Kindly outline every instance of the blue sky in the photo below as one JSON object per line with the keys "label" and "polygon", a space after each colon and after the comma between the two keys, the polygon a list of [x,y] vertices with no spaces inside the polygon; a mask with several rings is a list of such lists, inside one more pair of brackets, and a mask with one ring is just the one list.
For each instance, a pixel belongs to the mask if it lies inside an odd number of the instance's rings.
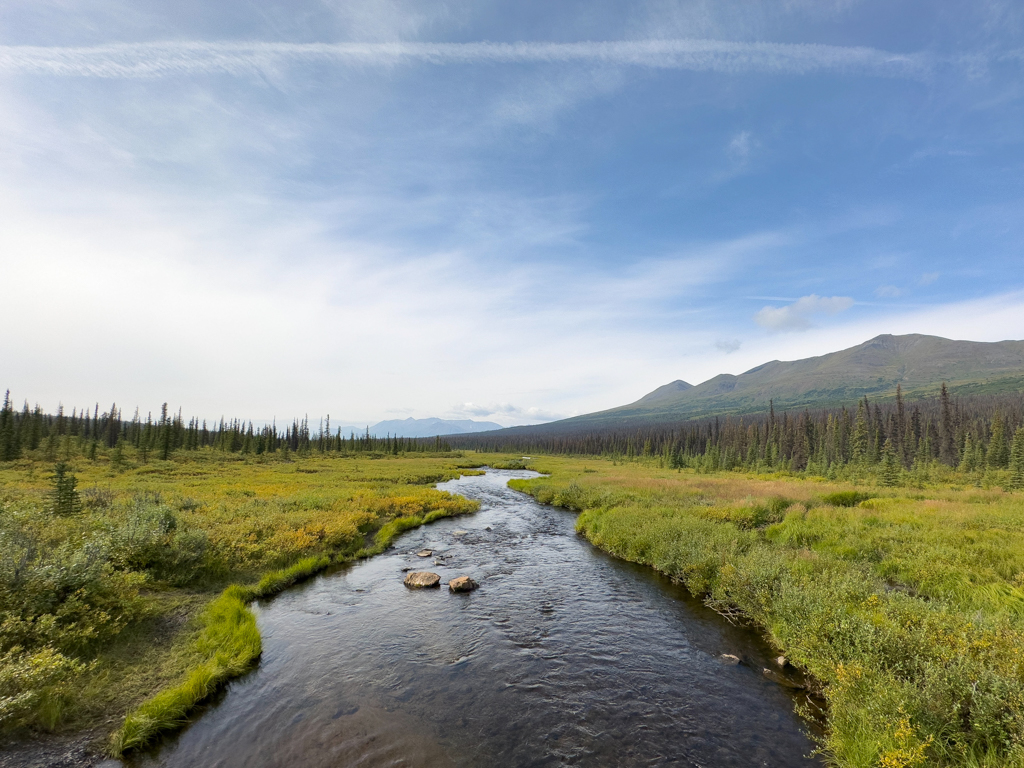
{"label": "blue sky", "polygon": [[0,8],[0,272],[10,286],[0,307],[0,385],[49,408],[118,400],[128,409],[178,403],[189,413],[265,418],[331,414],[336,423],[431,415],[522,423],[619,406],[676,377],[695,382],[764,362],[827,353],[885,332],[917,332],[981,340],[1024,338],[1024,12],[1020,2],[447,2],[59,2],[7,0]]}

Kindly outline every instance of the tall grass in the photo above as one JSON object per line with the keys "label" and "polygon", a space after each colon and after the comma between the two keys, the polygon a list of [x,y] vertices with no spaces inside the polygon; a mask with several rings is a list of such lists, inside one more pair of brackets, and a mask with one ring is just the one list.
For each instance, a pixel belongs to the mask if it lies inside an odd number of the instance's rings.
{"label": "tall grass", "polygon": [[[129,714],[122,726],[111,739],[110,752],[116,757],[151,744],[163,734],[176,730],[186,723],[188,714],[232,679],[248,671],[257,661],[261,652],[261,640],[254,616],[247,606],[253,600],[272,596],[326,569],[333,560],[326,555],[303,558],[289,567],[267,573],[255,585],[247,587],[235,585],[227,588],[208,608],[202,617],[203,631],[195,644],[206,660],[190,671],[180,684],[162,691]],[[373,547],[361,549],[358,556],[371,556],[385,550],[400,533],[444,517],[474,510],[477,506],[471,504],[443,507],[421,515],[400,516],[384,524],[375,534]]]}
{"label": "tall grass", "polygon": [[943,489],[907,497],[888,489],[851,489],[843,485],[728,473],[716,476],[608,466],[584,478],[577,463],[565,460],[550,479],[513,483],[543,500],[581,511],[576,528],[596,545],[620,557],[653,567],[680,581],[724,615],[756,624],[779,651],[811,676],[827,703],[828,728],[820,749],[831,764],[845,768],[909,768],[913,766],[1024,766],[1024,494]]}
{"label": "tall grass", "polygon": [[[219,598],[228,584],[254,584],[249,596],[268,596],[323,568],[329,559],[340,562],[379,551],[406,527],[477,509],[475,503],[428,486],[472,471],[458,467],[460,456],[296,456],[288,462],[203,450],[140,466],[76,457],[71,462],[83,503],[74,515],[52,515],[53,465],[34,451],[14,462],[0,462],[0,700],[0,728],[5,736],[33,729],[69,731],[102,727],[111,711],[131,711],[139,718],[148,714],[137,706],[168,685],[180,687],[179,696],[160,699],[171,708],[219,684],[220,672],[194,640],[209,628],[203,608]],[[132,726],[139,734],[145,731],[140,721]]]}
{"label": "tall grass", "polygon": [[261,640],[254,615],[247,606],[253,591],[237,586],[231,586],[209,605],[203,616],[204,628],[196,644],[206,657],[206,661],[191,670],[180,684],[159,693],[130,713],[111,741],[110,751],[115,757],[150,744],[163,733],[176,729],[185,723],[189,712],[212,695],[229,680],[242,674],[259,658],[262,649]]}

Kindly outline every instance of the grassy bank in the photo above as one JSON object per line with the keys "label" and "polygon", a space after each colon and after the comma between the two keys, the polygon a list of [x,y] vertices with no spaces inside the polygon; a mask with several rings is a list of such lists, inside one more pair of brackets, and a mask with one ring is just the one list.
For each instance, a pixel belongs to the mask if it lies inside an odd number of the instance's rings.
{"label": "grassy bank", "polygon": [[190,710],[233,677],[249,669],[260,655],[260,639],[248,602],[274,594],[334,563],[381,552],[399,532],[441,517],[474,511],[476,503],[432,489],[431,484],[473,471],[458,468],[459,456],[394,455],[243,457],[200,451],[170,461],[142,463],[76,460],[66,470],[78,482],[71,504],[55,505],[53,464],[28,458],[0,466],[0,725],[8,738],[25,732],[109,729],[115,754],[149,743],[162,731],[181,725]]}
{"label": "grassy bank", "polygon": [[699,474],[593,460],[545,458],[542,463],[552,477],[511,483],[541,500],[581,512],[576,528],[594,544],[622,558],[651,566],[680,581],[728,618],[755,623],[778,650],[812,677],[827,702],[828,730],[820,747],[831,764],[852,768],[924,766],[1024,766],[1024,494],[974,488],[939,487],[911,489],[853,486],[786,476],[760,476],[737,473]]}

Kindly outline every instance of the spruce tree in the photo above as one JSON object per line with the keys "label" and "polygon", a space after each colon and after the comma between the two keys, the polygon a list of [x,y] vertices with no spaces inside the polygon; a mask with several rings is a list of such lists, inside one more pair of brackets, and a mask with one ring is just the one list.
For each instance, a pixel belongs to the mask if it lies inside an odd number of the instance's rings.
{"label": "spruce tree", "polygon": [[53,513],[62,516],[71,516],[80,511],[81,507],[80,497],[76,489],[77,479],[70,471],[70,467],[64,462],[59,462],[54,466],[53,487],[51,498]]}
{"label": "spruce tree", "polygon": [[976,449],[974,440],[971,433],[967,433],[965,441],[962,460],[959,465],[959,470],[963,472],[972,472],[977,468],[976,461]]}
{"label": "spruce tree", "polygon": [[953,414],[948,390],[945,382],[943,381],[940,392],[940,406],[941,410],[939,458],[945,464],[953,466],[958,458],[955,443]]}
{"label": "spruce tree", "polygon": [[891,487],[897,485],[899,481],[900,465],[897,459],[890,440],[887,439],[883,447],[881,461],[882,465],[881,478],[881,485]]}
{"label": "spruce tree", "polygon": [[0,409],[0,461],[12,461],[20,456],[20,447],[16,428],[14,412],[10,399],[9,389],[5,394],[2,409]]}
{"label": "spruce tree", "polygon": [[987,465],[993,469],[1002,469],[1008,465],[1010,456],[1005,433],[1004,421],[998,410],[993,416],[991,424],[991,434],[987,456]]}
{"label": "spruce tree", "polygon": [[1011,486],[1017,489],[1024,489],[1024,427],[1019,427],[1016,431],[1013,441],[1010,460],[1011,478]]}
{"label": "spruce tree", "polygon": [[862,464],[867,461],[869,452],[869,435],[865,401],[861,401],[858,406],[857,415],[854,424],[852,440],[852,459],[853,463]]}

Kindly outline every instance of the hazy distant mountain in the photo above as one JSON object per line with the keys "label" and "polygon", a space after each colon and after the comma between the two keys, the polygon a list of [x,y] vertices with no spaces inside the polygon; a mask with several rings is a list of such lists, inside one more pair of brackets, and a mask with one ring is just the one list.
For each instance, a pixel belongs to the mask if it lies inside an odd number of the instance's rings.
{"label": "hazy distant mountain", "polygon": [[951,340],[933,336],[913,335],[881,335],[855,347],[825,355],[791,362],[771,361],[739,375],[721,374],[695,387],[681,380],[664,385],[631,404],[543,425],[545,431],[627,425],[632,422],[688,419],[721,414],[763,412],[773,399],[777,410],[855,403],[860,397],[892,397],[898,383],[908,396],[934,394],[945,380],[953,392],[987,392],[1024,390],[1024,341],[1006,341],[990,343]]}
{"label": "hazy distant mountain", "polygon": [[[410,417],[403,420],[385,420],[369,426],[369,433],[378,437],[383,437],[387,435],[403,437],[431,437],[439,435],[461,434],[502,429],[502,425],[492,422],[469,420],[447,420],[434,417],[419,419]],[[365,434],[367,427],[350,426],[341,427],[342,435],[347,436],[353,432],[357,434]]]}

